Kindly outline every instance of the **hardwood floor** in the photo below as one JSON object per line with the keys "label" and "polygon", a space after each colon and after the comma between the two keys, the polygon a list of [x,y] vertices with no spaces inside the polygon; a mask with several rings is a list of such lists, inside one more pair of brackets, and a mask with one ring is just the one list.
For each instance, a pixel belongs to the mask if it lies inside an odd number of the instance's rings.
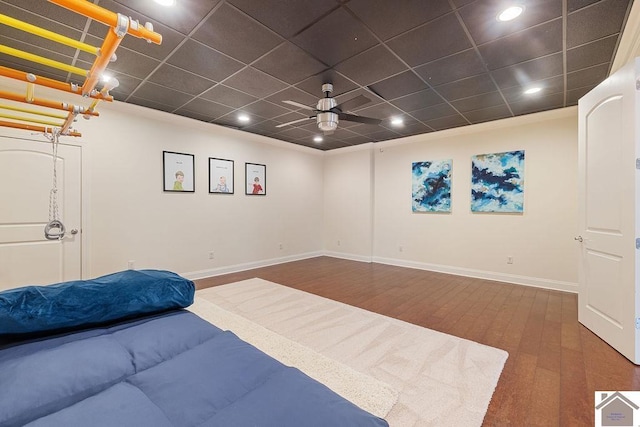
{"label": "hardwood floor", "polygon": [[606,344],[577,321],[577,295],[568,293],[378,264],[370,264],[326,257],[320,257],[200,280],[195,283],[199,289],[257,277],[336,300],[428,328],[506,350],[509,356],[484,421],[484,426],[594,426],[594,391],[599,390],[640,390],[640,369]]}

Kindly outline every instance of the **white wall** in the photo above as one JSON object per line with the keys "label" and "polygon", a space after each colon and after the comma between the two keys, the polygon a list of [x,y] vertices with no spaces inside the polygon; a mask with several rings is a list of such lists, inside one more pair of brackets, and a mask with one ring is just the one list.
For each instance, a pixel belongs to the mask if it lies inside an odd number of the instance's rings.
{"label": "white wall", "polygon": [[324,162],[324,247],[328,254],[344,258],[371,262],[373,238],[373,190],[374,176],[372,151],[367,148],[372,146],[368,144],[355,149],[333,150],[327,152]]}
{"label": "white wall", "polygon": [[[526,123],[522,120],[514,120],[513,126],[496,129],[486,126],[475,132],[441,137],[432,136],[412,144],[385,147],[383,152],[376,151],[376,164],[375,255],[382,260],[406,262],[430,269],[537,285],[569,289],[577,283],[578,247],[573,240],[577,230],[577,116]],[[523,215],[475,214],[470,212],[471,155],[508,151],[525,150],[525,211]],[[414,214],[411,210],[411,162],[438,159],[453,159],[452,194],[452,214]],[[511,265],[507,264],[507,256],[512,256],[515,262]]]}
{"label": "white wall", "polygon": [[[361,171],[360,181],[366,179],[369,170],[361,164],[371,151],[375,154],[370,168],[374,171],[373,261],[571,291],[577,291],[578,246],[573,239],[577,232],[577,108],[554,111],[376,144],[363,149],[363,154],[335,151],[330,159],[334,176]],[[525,149],[525,214],[474,214],[470,212],[471,155]],[[451,214],[413,213],[411,207],[411,162],[453,158],[452,191],[452,210]],[[356,189],[331,185],[326,176],[325,206],[339,206],[342,201],[354,196]],[[347,205],[341,210],[345,218],[357,217],[352,206]],[[335,229],[327,227],[325,234],[327,241],[336,240]],[[341,229],[350,230],[355,224],[346,223]],[[514,264],[507,264],[507,256],[513,256]]]}
{"label": "white wall", "polygon": [[[87,168],[83,176],[87,180],[88,207],[89,277],[127,268],[128,260],[135,260],[135,268],[159,268],[172,270],[190,277],[199,277],[319,254],[322,249],[323,196],[322,152],[263,137],[121,103],[100,107],[101,116],[87,123],[79,122]],[[162,191],[162,150],[195,154],[195,193],[171,193]],[[235,162],[235,195],[208,194],[208,157],[231,159]],[[244,162],[266,164],[267,196],[246,196],[244,190]],[[214,251],[214,260],[209,259],[209,251]]]}

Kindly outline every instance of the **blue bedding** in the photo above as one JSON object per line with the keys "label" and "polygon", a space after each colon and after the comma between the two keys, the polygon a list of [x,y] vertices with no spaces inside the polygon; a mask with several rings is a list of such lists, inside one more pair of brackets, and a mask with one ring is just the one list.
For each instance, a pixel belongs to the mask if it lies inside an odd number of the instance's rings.
{"label": "blue bedding", "polygon": [[24,342],[0,350],[0,426],[101,426],[110,427],[217,426],[232,427],[255,426],[273,427],[332,426],[388,426],[385,421],[362,410],[296,369],[285,366],[227,331],[223,331],[191,313],[183,310],[174,310],[137,319]]}

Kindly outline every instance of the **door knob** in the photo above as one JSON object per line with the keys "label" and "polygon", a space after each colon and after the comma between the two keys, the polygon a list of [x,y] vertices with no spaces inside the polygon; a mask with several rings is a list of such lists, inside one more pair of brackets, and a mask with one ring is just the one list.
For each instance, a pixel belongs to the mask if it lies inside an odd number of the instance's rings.
{"label": "door knob", "polygon": [[76,235],[78,233],[78,229],[73,229],[71,231],[70,229],[70,233],[73,235]]}
{"label": "door knob", "polygon": [[583,242],[583,240],[584,240],[582,236],[577,236],[579,237],[574,237],[574,241],[575,240],[579,242]]}

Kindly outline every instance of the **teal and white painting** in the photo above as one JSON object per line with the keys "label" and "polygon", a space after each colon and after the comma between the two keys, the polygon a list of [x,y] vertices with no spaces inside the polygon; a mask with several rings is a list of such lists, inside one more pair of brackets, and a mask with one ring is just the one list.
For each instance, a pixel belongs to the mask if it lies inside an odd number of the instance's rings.
{"label": "teal and white painting", "polygon": [[439,161],[432,161],[414,162],[412,165],[412,208],[413,212],[451,212],[451,184],[452,160],[441,160]]}
{"label": "teal and white painting", "polygon": [[524,172],[525,152],[522,150],[472,156],[471,210],[473,212],[522,213],[524,204]]}

